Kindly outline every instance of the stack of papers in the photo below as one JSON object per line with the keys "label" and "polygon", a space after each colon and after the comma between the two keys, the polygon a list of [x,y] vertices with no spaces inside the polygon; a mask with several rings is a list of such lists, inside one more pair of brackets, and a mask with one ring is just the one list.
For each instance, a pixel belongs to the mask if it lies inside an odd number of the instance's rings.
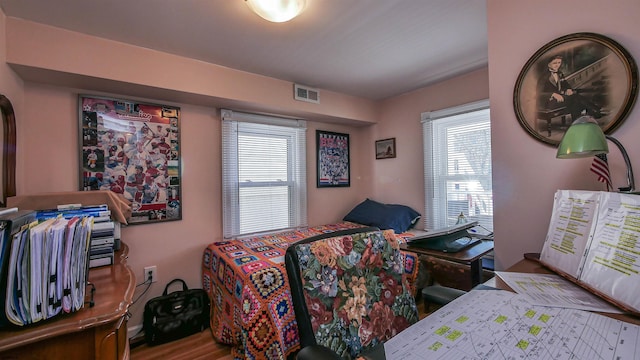
{"label": "stack of papers", "polygon": [[67,219],[59,217],[49,219],[39,223],[35,221],[11,235],[10,254],[8,259],[6,296],[4,313],[10,323],[21,326],[48,319],[59,314],[77,311],[84,306],[84,296],[88,270],[87,264],[89,239],[93,218],[89,217]]}
{"label": "stack of papers", "polygon": [[631,194],[570,190],[558,190],[555,195],[553,208],[547,236],[543,245],[540,258],[541,263],[616,305],[636,314],[640,314],[640,263],[637,258],[640,253],[640,196]]}
{"label": "stack of papers", "polygon": [[640,345],[640,326],[581,310],[552,307],[544,307],[531,304],[525,296],[502,290],[472,290],[406,329],[383,344],[387,360],[457,359],[581,359],[585,360],[600,359],[614,360],[637,359],[637,350]]}

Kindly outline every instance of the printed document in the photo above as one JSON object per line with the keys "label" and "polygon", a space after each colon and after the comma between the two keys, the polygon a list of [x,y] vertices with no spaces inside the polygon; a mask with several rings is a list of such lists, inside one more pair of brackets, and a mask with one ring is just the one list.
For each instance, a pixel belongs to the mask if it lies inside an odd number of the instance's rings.
{"label": "printed document", "polygon": [[558,269],[575,278],[579,278],[579,272],[584,252],[590,238],[595,213],[600,197],[600,192],[559,190],[554,197],[554,204],[548,231],[543,250],[541,254],[541,260],[553,264]]}
{"label": "printed document", "polygon": [[501,290],[472,290],[390,339],[384,345],[387,360],[457,359],[549,359],[566,360],[571,359],[635,360],[640,342],[640,326],[581,310],[535,306],[521,295]]}
{"label": "printed document", "polygon": [[552,215],[547,235],[540,257],[540,262],[558,272],[567,275],[581,285],[587,287],[598,295],[608,299],[626,310],[640,314],[640,227],[640,195],[618,193],[569,190],[560,190],[555,193]]}
{"label": "printed document", "polygon": [[542,274],[507,272],[499,272],[494,272],[512,289],[517,293],[527,297],[528,301],[535,305],[578,309],[582,310],[612,313],[623,313],[620,309],[612,305],[606,301],[573,283],[555,274]]}

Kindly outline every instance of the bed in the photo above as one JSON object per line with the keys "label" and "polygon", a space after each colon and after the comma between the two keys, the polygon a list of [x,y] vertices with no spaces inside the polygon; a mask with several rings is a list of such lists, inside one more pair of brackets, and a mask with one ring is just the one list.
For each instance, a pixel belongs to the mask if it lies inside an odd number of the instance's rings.
{"label": "bed", "polygon": [[[283,359],[299,349],[298,331],[284,263],[284,254],[289,244],[311,236],[342,230],[363,227],[368,224],[346,221],[338,223],[310,227],[273,234],[210,243],[204,251],[202,262],[202,283],[211,300],[211,327],[215,340],[221,343],[232,345],[232,354],[235,359]],[[418,269],[416,254],[404,253],[404,273],[414,293]],[[410,231],[395,235],[398,241],[404,242],[407,237],[415,236]],[[394,234],[394,230],[386,230]]]}

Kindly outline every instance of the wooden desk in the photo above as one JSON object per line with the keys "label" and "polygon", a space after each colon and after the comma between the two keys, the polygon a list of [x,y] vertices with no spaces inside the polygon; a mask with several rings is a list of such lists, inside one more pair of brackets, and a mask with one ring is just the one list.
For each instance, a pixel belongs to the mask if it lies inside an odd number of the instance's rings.
{"label": "wooden desk", "polygon": [[413,252],[420,255],[425,255],[462,264],[470,266],[471,280],[471,287],[478,285],[482,280],[482,265],[481,258],[486,255],[494,249],[494,242],[491,240],[483,240],[479,243],[471,247],[455,253],[450,253],[422,248],[421,247],[409,246],[406,244],[401,244],[400,248],[407,251]]}
{"label": "wooden desk", "polygon": [[[504,271],[512,272],[546,274],[550,274],[554,273],[538,262],[533,260],[522,259],[522,260],[512,266]],[[640,318],[627,314],[618,314],[598,312],[599,314],[620,320],[638,325],[640,325]],[[498,276],[496,276],[484,283],[485,285],[505,290],[514,291]]]}
{"label": "wooden desk", "polygon": [[[0,331],[0,359],[97,359],[129,359],[129,350],[127,332],[127,310],[132,301],[135,285],[135,278],[127,263],[128,247],[123,242],[121,250],[115,254],[115,265],[89,269],[89,279],[96,287],[94,298],[95,306],[91,307],[87,304],[78,312],[62,315],[22,328],[12,328]],[[87,302],[90,295],[90,287],[87,287]]]}

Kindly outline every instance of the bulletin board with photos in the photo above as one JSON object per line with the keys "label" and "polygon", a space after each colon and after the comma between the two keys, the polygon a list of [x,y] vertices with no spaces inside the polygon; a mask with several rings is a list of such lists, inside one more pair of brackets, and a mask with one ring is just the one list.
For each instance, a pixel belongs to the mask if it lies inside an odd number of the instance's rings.
{"label": "bulletin board with photos", "polygon": [[135,101],[81,95],[79,99],[80,137],[81,150],[80,159],[80,190],[88,191],[99,190],[109,190],[122,195],[132,202],[132,214],[129,224],[138,224],[174,220],[180,220],[182,215],[181,187],[180,134],[180,107],[152,104]]}

